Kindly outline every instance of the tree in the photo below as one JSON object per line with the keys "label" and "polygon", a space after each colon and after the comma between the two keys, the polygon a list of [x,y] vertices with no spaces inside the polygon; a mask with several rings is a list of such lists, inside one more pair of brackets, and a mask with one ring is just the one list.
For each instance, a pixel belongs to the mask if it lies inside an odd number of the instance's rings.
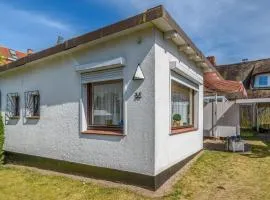
{"label": "tree", "polygon": [[2,65],[6,62],[3,61],[5,61],[5,57],[1,55],[0,56],[0,65]]}

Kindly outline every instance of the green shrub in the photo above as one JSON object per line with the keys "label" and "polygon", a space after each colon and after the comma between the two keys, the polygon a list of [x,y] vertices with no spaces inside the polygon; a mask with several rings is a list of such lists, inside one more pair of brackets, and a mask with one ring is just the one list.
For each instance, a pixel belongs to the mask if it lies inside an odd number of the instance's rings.
{"label": "green shrub", "polygon": [[179,114],[174,114],[173,116],[173,120],[176,121],[181,121],[181,115]]}
{"label": "green shrub", "polygon": [[4,142],[4,126],[2,116],[0,113],[0,164],[3,164],[4,162],[4,152],[3,148]]}

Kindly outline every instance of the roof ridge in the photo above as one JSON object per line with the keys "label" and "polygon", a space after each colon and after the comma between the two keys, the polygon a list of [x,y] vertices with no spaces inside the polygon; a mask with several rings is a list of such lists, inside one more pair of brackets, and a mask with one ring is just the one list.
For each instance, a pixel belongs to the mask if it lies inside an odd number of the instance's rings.
{"label": "roof ridge", "polygon": [[238,65],[250,63],[257,62],[261,61],[270,60],[270,58],[263,58],[261,59],[251,60],[249,61],[241,62],[226,64],[218,65],[215,67],[220,67],[232,65]]}

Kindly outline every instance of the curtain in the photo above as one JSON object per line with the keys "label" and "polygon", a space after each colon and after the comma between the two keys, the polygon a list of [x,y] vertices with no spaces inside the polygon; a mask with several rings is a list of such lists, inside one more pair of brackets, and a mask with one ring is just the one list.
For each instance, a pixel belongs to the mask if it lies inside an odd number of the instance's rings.
{"label": "curtain", "polygon": [[[175,114],[179,114],[181,117],[181,125],[179,126],[187,126],[192,125],[193,121],[192,117],[193,103],[193,94],[191,89],[178,83],[174,81],[172,81],[171,102],[171,118],[172,116],[172,119]],[[173,123],[173,118],[172,121]]]}
{"label": "curtain", "polygon": [[92,116],[93,121],[93,125],[118,126],[121,126],[123,122],[122,121],[122,92],[123,94],[122,87],[122,82],[112,82],[114,83],[110,83],[93,85],[93,118]]}

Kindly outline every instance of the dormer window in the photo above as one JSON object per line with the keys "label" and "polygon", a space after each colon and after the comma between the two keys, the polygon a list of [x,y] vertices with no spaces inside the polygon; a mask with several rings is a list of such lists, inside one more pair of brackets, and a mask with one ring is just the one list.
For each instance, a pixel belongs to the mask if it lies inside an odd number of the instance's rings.
{"label": "dormer window", "polygon": [[262,86],[267,86],[268,84],[268,77],[266,76],[260,76],[259,79],[259,85]]}
{"label": "dormer window", "polygon": [[270,86],[270,74],[259,74],[261,75],[256,75],[255,78],[254,84],[254,88],[269,88]]}
{"label": "dormer window", "polygon": [[17,55],[15,50],[9,49],[9,54],[10,52],[11,59],[16,59],[14,60],[18,59]]}

